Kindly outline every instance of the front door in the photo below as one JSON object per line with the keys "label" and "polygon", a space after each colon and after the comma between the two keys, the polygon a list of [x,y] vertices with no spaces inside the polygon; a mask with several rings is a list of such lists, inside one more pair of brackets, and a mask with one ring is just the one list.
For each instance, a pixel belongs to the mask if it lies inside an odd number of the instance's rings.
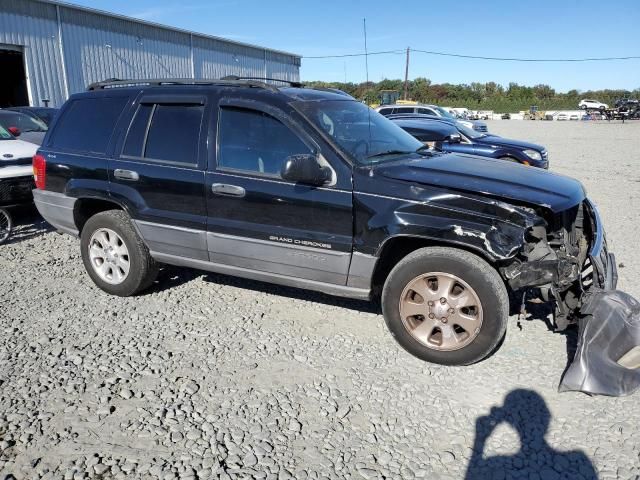
{"label": "front door", "polygon": [[317,153],[322,161],[326,161],[314,140],[284,113],[272,107],[253,101],[249,103],[224,99],[214,115],[217,123],[217,151],[206,177],[206,189],[208,213],[208,245],[210,260],[214,262],[272,274],[342,285],[346,284],[352,248],[352,195],[350,178],[335,178],[331,185],[317,187],[284,181],[280,175],[281,166],[288,156],[307,153]]}
{"label": "front door", "polygon": [[128,126],[126,135],[117,147],[117,152],[110,164],[110,194],[127,208],[136,226],[152,253],[203,260],[209,260],[206,245],[206,207],[204,189],[206,154],[205,96],[188,97],[184,95],[174,96],[166,94],[142,97]]}

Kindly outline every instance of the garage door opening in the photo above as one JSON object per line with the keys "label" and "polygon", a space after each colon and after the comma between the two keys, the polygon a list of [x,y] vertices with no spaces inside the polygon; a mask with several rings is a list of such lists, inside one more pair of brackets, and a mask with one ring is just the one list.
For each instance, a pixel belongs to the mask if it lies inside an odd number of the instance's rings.
{"label": "garage door opening", "polygon": [[0,108],[16,106],[28,106],[29,102],[23,56],[23,52],[19,51],[3,49],[0,48]]}

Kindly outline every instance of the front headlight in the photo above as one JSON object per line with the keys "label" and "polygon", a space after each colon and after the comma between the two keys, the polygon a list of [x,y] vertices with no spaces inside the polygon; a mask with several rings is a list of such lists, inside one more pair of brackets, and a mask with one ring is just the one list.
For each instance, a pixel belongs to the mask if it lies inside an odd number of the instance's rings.
{"label": "front headlight", "polygon": [[528,150],[524,150],[525,155],[526,155],[530,158],[537,161],[541,161],[542,159],[540,152],[530,149],[526,149]]}

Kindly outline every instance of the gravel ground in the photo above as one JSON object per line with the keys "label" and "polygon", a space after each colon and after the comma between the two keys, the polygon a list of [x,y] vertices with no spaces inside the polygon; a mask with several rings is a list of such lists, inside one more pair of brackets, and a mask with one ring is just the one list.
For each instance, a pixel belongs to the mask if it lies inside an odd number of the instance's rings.
{"label": "gravel ground", "polygon": [[[112,298],[94,287],[83,270],[77,240],[51,232],[33,213],[23,211],[22,226],[12,242],[0,248],[0,479],[158,478],[165,479],[222,478],[312,479],[323,478],[526,478],[531,479],[640,478],[640,409],[636,397],[612,398],[555,392],[576,336],[549,333],[541,311],[519,325],[513,316],[502,348],[490,358],[472,367],[456,368],[428,365],[404,353],[390,337],[376,308],[365,303],[189,270],[166,267],[150,292],[136,298]],[[490,122],[490,129],[502,135],[537,141],[549,147],[552,170],[580,178],[600,207],[606,222],[611,249],[619,255],[621,288],[640,297],[640,254],[636,251],[640,192],[640,124],[505,122]]]}

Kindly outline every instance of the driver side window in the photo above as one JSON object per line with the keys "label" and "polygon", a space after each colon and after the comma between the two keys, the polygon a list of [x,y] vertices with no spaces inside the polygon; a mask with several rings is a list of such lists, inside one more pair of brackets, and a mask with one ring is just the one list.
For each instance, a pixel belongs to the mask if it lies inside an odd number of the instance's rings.
{"label": "driver side window", "polygon": [[301,141],[299,137],[281,122],[272,116],[260,111],[243,108],[231,107],[221,107],[219,115],[217,167],[221,170],[236,170],[250,172],[255,174],[279,177],[282,166],[286,158],[292,155],[312,153],[311,149]]}

